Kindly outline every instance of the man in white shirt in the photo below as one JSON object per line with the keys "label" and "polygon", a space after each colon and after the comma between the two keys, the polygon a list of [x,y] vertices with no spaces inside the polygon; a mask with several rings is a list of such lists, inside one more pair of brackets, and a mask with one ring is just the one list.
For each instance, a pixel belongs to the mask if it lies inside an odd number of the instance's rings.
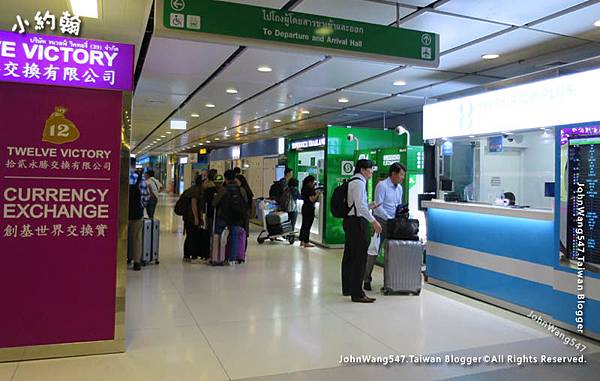
{"label": "man in white shirt", "polygon": [[155,172],[152,170],[148,170],[145,175],[146,181],[150,195],[150,199],[146,207],[147,214],[150,219],[154,219],[155,212],[158,201],[158,196],[162,185],[160,181],[155,178]]}
{"label": "man in white shirt", "polygon": [[[387,220],[395,218],[397,207],[403,204],[403,195],[402,182],[404,181],[406,173],[406,167],[400,163],[395,163],[390,166],[388,178],[378,183],[375,192],[375,203],[381,206],[374,210],[375,217],[380,223],[385,230],[385,224]],[[380,234],[374,233],[369,247],[364,280],[364,289],[371,292],[372,273],[380,247],[381,241],[385,238],[384,233]]]}
{"label": "man in white shirt", "polygon": [[344,219],[343,224],[345,235],[345,245],[342,263],[342,290],[344,296],[351,296],[352,302],[365,303],[372,303],[376,299],[367,297],[362,287],[367,257],[367,251],[369,244],[369,230],[367,226],[371,223],[375,232],[381,233],[382,229],[380,224],[373,216],[371,210],[378,207],[374,204],[370,206],[367,201],[367,181],[373,176],[373,163],[369,160],[360,160],[356,163],[354,175],[348,184],[347,204],[350,209],[349,213]]}

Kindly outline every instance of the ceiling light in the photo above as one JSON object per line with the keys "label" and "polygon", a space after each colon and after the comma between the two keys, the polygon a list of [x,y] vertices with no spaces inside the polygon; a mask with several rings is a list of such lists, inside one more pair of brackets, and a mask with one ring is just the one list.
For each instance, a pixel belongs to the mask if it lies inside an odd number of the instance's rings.
{"label": "ceiling light", "polygon": [[166,134],[171,134],[172,132],[171,131],[167,131]]}
{"label": "ceiling light", "polygon": [[406,81],[402,80],[397,80],[393,82],[393,85],[396,86],[403,86],[407,84]]}
{"label": "ceiling light", "polygon": [[98,9],[97,0],[70,0],[71,8],[74,15],[82,17],[94,18],[98,19]]}
{"label": "ceiling light", "polygon": [[281,120],[279,119],[275,119],[274,122],[279,123],[281,123]]}
{"label": "ceiling light", "polygon": [[163,138],[166,138],[166,135],[162,135],[159,137]]}
{"label": "ceiling light", "polygon": [[217,137],[213,140],[218,141],[221,139]]}
{"label": "ceiling light", "polygon": [[214,104],[208,103],[205,105],[205,107],[210,108],[214,108],[215,106]]}
{"label": "ceiling light", "polygon": [[190,116],[194,118],[198,118],[201,116],[197,113],[192,113]]}
{"label": "ceiling light", "polygon": [[338,100],[339,103],[348,103],[349,101],[349,99],[344,97],[340,98]]}
{"label": "ceiling light", "polygon": [[255,125],[254,128],[255,129],[260,129],[261,127],[259,125]]}
{"label": "ceiling light", "polygon": [[268,66],[260,66],[256,69],[260,72],[267,73],[267,72],[271,72],[272,70],[273,69]]}
{"label": "ceiling light", "polygon": [[185,120],[171,120],[170,123],[170,129],[175,130],[186,130],[187,126],[187,121]]}
{"label": "ceiling light", "polygon": [[161,141],[161,139],[156,139],[156,141]]}
{"label": "ceiling light", "polygon": [[500,57],[500,55],[498,54],[485,54],[480,57],[485,60],[490,60],[495,59]]}
{"label": "ceiling light", "polygon": [[306,110],[304,110],[300,112],[302,113],[300,114],[310,114],[310,111]]}
{"label": "ceiling light", "polygon": [[199,143],[199,146],[203,146],[204,144],[203,143]]}
{"label": "ceiling light", "polygon": [[207,140],[206,143],[209,144],[212,142],[209,140]]}
{"label": "ceiling light", "polygon": [[238,92],[238,90],[233,88],[228,88],[226,91],[226,93],[231,94],[237,94]]}

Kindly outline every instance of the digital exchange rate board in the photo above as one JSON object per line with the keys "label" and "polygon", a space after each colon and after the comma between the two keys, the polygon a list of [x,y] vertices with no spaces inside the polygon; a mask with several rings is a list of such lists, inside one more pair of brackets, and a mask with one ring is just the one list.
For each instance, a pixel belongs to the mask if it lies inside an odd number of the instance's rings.
{"label": "digital exchange rate board", "polygon": [[570,260],[575,260],[583,256],[586,263],[600,264],[600,250],[598,216],[600,209],[599,185],[597,176],[600,169],[600,137],[589,137],[585,138],[574,138],[569,140],[569,192],[567,233],[567,247]]}

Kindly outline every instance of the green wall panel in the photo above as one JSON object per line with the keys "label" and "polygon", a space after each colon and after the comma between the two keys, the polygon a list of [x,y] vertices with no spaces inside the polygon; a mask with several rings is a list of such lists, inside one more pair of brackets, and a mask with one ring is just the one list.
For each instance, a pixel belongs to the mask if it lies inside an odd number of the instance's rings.
{"label": "green wall panel", "polygon": [[390,147],[406,147],[406,135],[399,136],[392,130],[385,131],[377,129],[351,128],[336,126],[332,126],[327,129],[327,140],[326,163],[325,170],[327,175],[326,178],[325,217],[324,242],[330,245],[343,244],[345,236],[343,230],[342,223],[342,219],[337,219],[331,214],[329,206],[330,198],[335,188],[345,179],[350,178],[352,174],[342,174],[342,163],[347,161],[354,162],[355,155],[356,143],[347,141],[347,136],[350,132],[358,138],[360,145],[360,150],[369,150]]}

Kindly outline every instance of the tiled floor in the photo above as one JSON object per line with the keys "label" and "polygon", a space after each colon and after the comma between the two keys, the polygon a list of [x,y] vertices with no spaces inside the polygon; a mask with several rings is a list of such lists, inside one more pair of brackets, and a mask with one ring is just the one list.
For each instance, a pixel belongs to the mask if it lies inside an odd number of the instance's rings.
{"label": "tiled floor", "polygon": [[[251,241],[246,265],[212,268],[202,264],[185,264],[181,262],[182,235],[180,224],[164,199],[159,214],[162,223],[161,248],[161,264],[147,266],[140,272],[128,271],[127,302],[127,352],[123,354],[0,364],[0,380],[218,380],[241,379],[264,380],[393,380],[404,379],[427,380],[455,378],[468,380],[541,379],[547,380],[590,379],[600,371],[600,348],[592,344],[588,350],[588,364],[581,367],[511,367],[506,365],[465,367],[444,365],[428,366],[352,366],[339,364],[340,355],[383,354],[439,354],[476,355],[500,353],[526,354],[543,353],[572,353],[560,341],[544,332],[528,319],[426,284],[420,296],[380,296],[374,305],[353,304],[340,295],[340,252],[316,248],[308,250],[282,243],[267,243],[259,246],[255,240]],[[376,269],[375,288],[382,284],[382,270]]]}

